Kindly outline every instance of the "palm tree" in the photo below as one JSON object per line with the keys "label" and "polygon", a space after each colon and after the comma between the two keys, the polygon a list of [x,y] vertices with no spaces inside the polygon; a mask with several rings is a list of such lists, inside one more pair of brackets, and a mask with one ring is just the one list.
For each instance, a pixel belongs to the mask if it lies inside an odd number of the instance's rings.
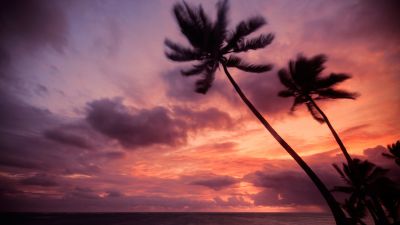
{"label": "palm tree", "polygon": [[374,219],[376,224],[384,225],[389,223],[382,206],[388,198],[398,198],[398,192],[399,190],[395,183],[389,178],[386,175],[389,170],[375,165],[367,160],[353,159],[351,166],[345,163],[344,162],[341,170],[338,165],[334,164],[333,166],[340,175],[347,185],[343,186],[335,186],[333,191],[346,193],[350,195],[346,203],[344,208],[348,211],[351,216],[355,216],[347,209],[358,209],[358,218],[353,218],[360,222],[363,215],[364,217],[366,213],[361,211],[367,208]]}
{"label": "palm tree", "polygon": [[248,99],[242,91],[229,72],[227,67],[233,67],[248,72],[260,73],[268,71],[273,67],[270,65],[255,65],[247,63],[244,60],[233,53],[245,52],[249,50],[254,50],[263,48],[270,44],[274,37],[272,34],[262,34],[254,38],[246,38],[252,33],[256,31],[266,23],[265,18],[258,16],[253,17],[239,23],[234,30],[228,33],[227,28],[227,23],[228,2],[225,0],[217,2],[217,14],[216,21],[212,22],[209,17],[205,14],[201,6],[196,7],[189,5],[186,2],[174,4],[173,11],[182,33],[190,43],[191,47],[187,47],[167,39],[165,40],[165,44],[168,49],[165,54],[171,60],[180,62],[197,61],[190,69],[180,71],[183,76],[202,76],[196,83],[196,92],[204,94],[208,91],[212,84],[217,68],[221,65],[227,77],[242,100],[257,118],[271,134],[294,159],[307,174],[317,187],[327,202],[335,218],[337,224],[346,224],[346,219],[342,210],[330,192],[319,178],[304,161],[293,149],[272,127]]}
{"label": "palm tree", "polygon": [[389,150],[390,154],[386,153],[382,153],[382,155],[388,158],[394,159],[396,163],[396,164],[400,166],[400,140],[396,141],[398,142],[391,144],[393,145],[388,145],[387,148]]}
{"label": "palm tree", "polygon": [[350,75],[341,73],[340,74],[332,73],[328,76],[323,77],[320,73],[325,69],[323,64],[327,61],[326,55],[317,55],[309,59],[301,55],[299,55],[296,61],[290,61],[288,66],[290,70],[282,69],[278,72],[279,79],[286,89],[279,92],[278,95],[282,97],[294,97],[294,102],[291,108],[291,112],[293,112],[299,104],[306,104],[307,108],[315,120],[321,123],[326,123],[343,153],[349,165],[351,165],[351,158],[342,141],[325,114],[315,102],[319,100],[334,99],[346,98],[344,99],[356,99],[357,94],[334,88],[336,85],[350,78]]}

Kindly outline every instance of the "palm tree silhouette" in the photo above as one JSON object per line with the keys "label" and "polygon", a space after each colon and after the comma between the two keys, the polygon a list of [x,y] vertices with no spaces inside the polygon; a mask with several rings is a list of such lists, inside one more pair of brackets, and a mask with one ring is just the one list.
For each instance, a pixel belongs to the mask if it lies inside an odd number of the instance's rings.
{"label": "palm tree silhouette", "polygon": [[390,154],[386,153],[382,153],[382,155],[388,158],[393,159],[395,160],[396,164],[400,166],[400,140],[397,142],[387,146],[388,151],[389,149]]}
{"label": "palm tree silhouette", "polygon": [[289,153],[315,184],[327,202],[335,218],[337,224],[347,224],[346,219],[342,210],[332,195],[324,184],[314,172],[283,138],[277,133],[248,99],[242,91],[229,72],[227,67],[234,67],[244,71],[258,73],[269,71],[273,66],[267,64],[259,65],[255,65],[244,62],[244,60],[231,53],[236,53],[263,48],[270,44],[274,37],[272,34],[262,34],[255,38],[248,39],[247,36],[256,31],[266,23],[265,18],[258,16],[252,17],[245,21],[240,22],[232,32],[228,33],[227,28],[227,23],[228,1],[224,0],[217,3],[217,17],[215,22],[212,22],[209,17],[205,14],[201,6],[195,7],[190,5],[185,2],[181,3],[176,3],[172,9],[182,33],[187,39],[192,47],[187,47],[167,39],[165,40],[165,44],[168,49],[165,56],[174,61],[198,61],[190,69],[181,71],[182,75],[187,76],[197,75],[202,77],[196,83],[196,92],[205,94],[211,86],[214,79],[215,73],[218,67],[222,66],[227,77],[242,100],[257,118],[286,151]]}
{"label": "palm tree silhouette", "polygon": [[296,60],[297,61],[290,61],[288,66],[290,70],[282,69],[277,73],[281,82],[286,88],[277,94],[281,97],[294,97],[294,101],[291,110],[292,113],[299,104],[306,104],[307,108],[315,120],[321,123],[327,122],[326,123],[343,153],[349,165],[351,165],[351,158],[342,141],[325,114],[316,103],[317,100],[336,99],[342,98],[351,99],[355,99],[357,95],[356,93],[352,93],[342,90],[335,89],[336,85],[350,78],[351,76],[347,74],[340,74],[332,73],[328,76],[322,77],[321,72],[325,69],[323,64],[327,61],[326,56],[321,54],[309,59],[300,54]]}
{"label": "palm tree silhouette", "polygon": [[335,186],[333,191],[345,193],[350,195],[346,202],[344,207],[352,217],[352,212],[347,209],[358,209],[358,218],[352,218],[360,221],[362,217],[366,215],[362,210],[368,209],[376,224],[382,225],[389,224],[388,220],[382,207],[382,205],[386,205],[385,202],[389,198],[398,198],[399,196],[398,192],[399,190],[396,184],[391,179],[386,176],[389,170],[375,165],[367,160],[362,160],[355,158],[350,166],[344,162],[341,170],[338,165],[334,164],[333,166],[340,175],[347,185],[343,186]]}

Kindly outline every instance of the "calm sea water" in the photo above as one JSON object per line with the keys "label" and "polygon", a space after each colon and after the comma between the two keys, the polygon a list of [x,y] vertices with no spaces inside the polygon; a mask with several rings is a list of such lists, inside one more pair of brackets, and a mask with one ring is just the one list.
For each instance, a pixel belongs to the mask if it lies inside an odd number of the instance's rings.
{"label": "calm sea water", "polygon": [[318,225],[335,225],[332,216],[328,214],[312,213],[48,213],[20,213],[14,214],[0,214],[0,220],[2,225]]}

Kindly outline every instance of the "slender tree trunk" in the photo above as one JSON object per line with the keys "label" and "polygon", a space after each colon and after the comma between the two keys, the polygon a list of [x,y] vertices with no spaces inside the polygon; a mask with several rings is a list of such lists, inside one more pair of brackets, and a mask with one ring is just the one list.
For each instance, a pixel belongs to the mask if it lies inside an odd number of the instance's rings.
{"label": "slender tree trunk", "polygon": [[248,99],[244,94],[233,78],[230,74],[225,64],[222,63],[224,71],[232,85],[243,101],[257,118],[271,134],[279,143],[294,159],[298,164],[306,173],[317,187],[318,189],[325,199],[331,210],[335,219],[337,225],[342,225],[347,224],[346,216],[333,196],[330,192],[325,185],[306,163],[292,148],[272,127],[259,112],[255,107]]}
{"label": "slender tree trunk", "polygon": [[349,166],[352,166],[352,159],[342,141],[325,114],[319,107],[311,97],[308,97],[308,99],[311,103],[317,110],[323,118],[330,130],[339,146],[342,152],[346,159]]}

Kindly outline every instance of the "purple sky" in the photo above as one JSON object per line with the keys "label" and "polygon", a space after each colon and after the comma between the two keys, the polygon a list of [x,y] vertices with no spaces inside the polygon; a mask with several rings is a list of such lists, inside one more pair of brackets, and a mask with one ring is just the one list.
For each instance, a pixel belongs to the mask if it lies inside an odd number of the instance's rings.
{"label": "purple sky", "polygon": [[[5,0],[0,3],[0,196],[1,211],[320,211],[325,209],[325,204],[310,181],[272,137],[266,133],[241,102],[220,70],[207,96],[194,93],[194,79],[180,77],[179,71],[184,65],[168,61],[164,54],[164,41],[166,37],[187,44],[180,32],[171,11],[174,1],[164,0],[144,1],[85,1]],[[277,98],[277,92],[283,88],[275,74],[300,52],[309,57],[323,52],[329,56],[326,73],[341,72],[352,74],[353,78],[340,87],[361,94],[357,101],[345,100],[323,102],[321,106],[333,122],[352,155],[370,160],[397,172],[393,162],[380,156],[386,145],[400,138],[400,42],[399,1],[349,0],[252,0],[248,1],[232,0],[230,6],[230,27],[251,16],[263,15],[269,23],[261,31],[275,33],[275,41],[264,49],[243,55],[253,63],[274,63],[273,71],[259,75],[249,74],[232,69],[232,73],[247,95],[285,138],[305,159],[330,187],[342,182],[330,164],[343,161],[327,127],[314,121],[303,106],[293,115],[288,114],[292,100]],[[208,14],[215,18],[215,1],[201,2]],[[196,5],[201,1],[187,1]]]}

